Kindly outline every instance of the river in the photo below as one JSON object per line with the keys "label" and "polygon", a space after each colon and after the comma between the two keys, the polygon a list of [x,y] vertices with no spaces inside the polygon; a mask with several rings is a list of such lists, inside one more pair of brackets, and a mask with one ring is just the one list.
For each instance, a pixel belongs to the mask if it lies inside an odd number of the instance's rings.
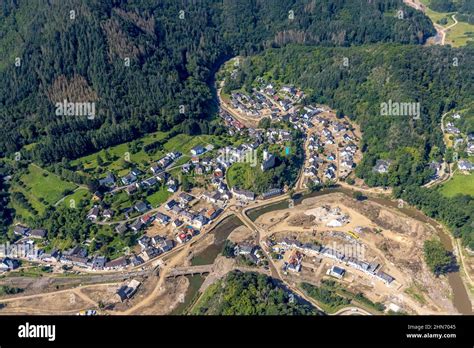
{"label": "river", "polygon": [[[368,200],[372,201],[388,208],[394,209],[399,211],[410,217],[422,222],[428,224],[434,228],[441,241],[446,249],[452,252],[453,248],[451,237],[445,229],[434,220],[428,217],[418,210],[412,207],[407,206],[403,208],[398,208],[398,202],[385,198],[368,196]],[[461,314],[472,314],[472,305],[465,286],[459,272],[449,272],[447,277],[453,293],[453,305]],[[254,221],[260,216],[269,212],[288,208],[288,201],[284,200],[279,202],[271,204],[248,211],[249,218]],[[330,188],[299,196],[294,201],[295,205],[301,204],[303,199],[320,196],[332,193],[342,193],[351,197],[354,191],[347,188],[338,187],[336,188]]]}
{"label": "river", "polygon": [[[223,220],[210,232],[214,237],[214,242],[199,253],[190,261],[192,266],[213,264],[216,258],[223,250],[225,242],[232,231],[238,227],[243,225],[242,221],[234,215],[231,215]],[[205,279],[205,276],[199,275],[188,275],[187,278],[189,282],[189,285],[186,291],[184,301],[177,306],[170,314],[173,315],[180,315],[185,314],[189,307],[193,305],[197,297],[199,290]]]}
{"label": "river", "polygon": [[199,253],[191,259],[191,265],[193,266],[213,264],[217,256],[223,251],[225,242],[232,231],[238,227],[243,225],[242,221],[234,215],[228,217],[223,220],[210,232],[214,237],[214,242]]}

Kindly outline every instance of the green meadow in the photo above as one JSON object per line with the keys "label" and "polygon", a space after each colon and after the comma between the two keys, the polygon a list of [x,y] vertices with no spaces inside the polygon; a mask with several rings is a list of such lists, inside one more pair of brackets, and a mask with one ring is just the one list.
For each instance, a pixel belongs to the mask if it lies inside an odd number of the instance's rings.
{"label": "green meadow", "polygon": [[451,179],[441,186],[440,191],[444,196],[448,197],[452,197],[458,194],[464,194],[474,196],[474,174],[465,175],[460,173],[455,173]]}

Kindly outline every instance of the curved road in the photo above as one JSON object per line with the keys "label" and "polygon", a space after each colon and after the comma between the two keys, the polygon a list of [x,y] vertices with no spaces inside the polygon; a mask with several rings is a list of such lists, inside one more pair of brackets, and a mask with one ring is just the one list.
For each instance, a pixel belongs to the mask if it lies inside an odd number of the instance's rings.
{"label": "curved road", "polygon": [[[458,24],[458,22],[456,18],[454,13],[451,17],[453,20],[455,22],[447,27],[444,27],[436,23],[433,23],[433,25],[437,31],[437,36],[441,36],[440,45],[445,45],[446,34],[448,30]],[[420,0],[403,0],[405,4],[417,10],[422,11],[424,14],[426,10],[426,5],[422,4]]]}

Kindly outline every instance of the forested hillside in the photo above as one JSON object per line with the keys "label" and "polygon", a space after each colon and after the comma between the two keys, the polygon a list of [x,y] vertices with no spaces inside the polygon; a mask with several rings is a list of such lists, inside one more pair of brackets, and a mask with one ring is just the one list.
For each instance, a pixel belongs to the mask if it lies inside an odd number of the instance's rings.
{"label": "forested hillside", "polygon": [[[234,86],[248,88],[259,75],[270,79],[303,87],[309,94],[308,101],[330,105],[360,124],[363,132],[362,143],[363,159],[355,171],[369,186],[392,186],[396,188],[395,195],[420,208],[429,216],[443,221],[457,237],[462,237],[464,244],[474,248],[474,200],[472,196],[462,196],[451,198],[443,197],[439,192],[419,187],[428,181],[433,173],[428,164],[442,159],[445,151],[440,124],[441,115],[449,110],[470,109],[474,102],[474,48],[455,49],[437,46],[427,47],[404,45],[383,44],[348,48],[312,48],[294,45],[283,48],[267,50],[262,54],[249,58],[244,62],[240,73],[233,82]],[[420,119],[406,115],[381,115],[381,103],[396,102],[420,102]],[[379,174],[372,169],[378,159],[391,160],[388,174]],[[474,132],[474,125],[468,125],[467,133]]]}
{"label": "forested hillside", "polygon": [[[243,65],[240,75],[236,79],[244,86],[252,83],[257,76],[266,76],[272,79],[301,86],[309,91],[308,102],[327,104],[360,123],[364,134],[362,141],[364,158],[358,169],[358,174],[370,185],[385,185],[396,186],[400,185],[423,184],[432,173],[427,169],[423,169],[429,160],[439,158],[444,148],[439,124],[442,113],[457,107],[467,106],[474,101],[474,49],[453,49],[439,46],[425,47],[403,45],[375,45],[347,48],[312,48],[292,45],[281,49],[270,49],[261,55],[249,58]],[[390,101],[419,102],[421,114],[419,119],[407,116],[389,116],[381,115],[381,103]],[[376,161],[381,158],[393,160],[392,175],[382,176],[371,171]]]}
{"label": "forested hillside", "polygon": [[[218,63],[232,55],[259,52],[263,47],[280,46],[293,42],[331,46],[344,46],[378,42],[422,43],[435,31],[426,16],[403,5],[401,0],[281,0],[277,1],[249,0],[156,1],[148,0],[133,1],[103,0],[28,1],[3,0],[0,7],[0,121],[2,125],[0,140],[0,156],[10,155],[21,149],[24,156],[41,163],[50,163],[73,158],[119,143],[131,140],[149,132],[177,127],[179,131],[191,134],[216,131],[215,124],[211,120],[213,105],[209,82]],[[96,118],[55,115],[55,104],[64,100],[71,102],[96,102]],[[403,11],[403,19],[396,16],[399,10]]]}

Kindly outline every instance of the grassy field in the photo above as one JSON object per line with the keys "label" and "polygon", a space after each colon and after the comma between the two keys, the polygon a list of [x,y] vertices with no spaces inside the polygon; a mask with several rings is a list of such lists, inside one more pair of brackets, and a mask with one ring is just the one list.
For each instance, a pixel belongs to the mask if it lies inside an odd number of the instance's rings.
{"label": "grassy field", "polygon": [[237,186],[242,189],[250,189],[254,183],[255,175],[255,170],[260,171],[260,168],[252,167],[247,163],[235,163],[229,167],[227,174],[227,182],[230,188]]}
{"label": "grassy field", "polygon": [[[81,164],[83,165],[84,171],[93,174],[105,173],[108,171],[116,171],[120,175],[124,175],[129,172],[123,165],[126,158],[131,162],[137,164],[137,166],[144,166],[144,163],[149,163],[163,156],[162,152],[158,152],[151,156],[142,149],[134,154],[130,150],[129,145],[131,142],[118,145],[108,148],[87,156],[82,157],[71,162],[71,164],[75,166]],[[165,138],[167,134],[166,132],[156,132],[139,139],[138,143],[140,147]],[[104,163],[100,166],[98,165],[97,160],[98,155]],[[112,160],[106,160],[106,152],[108,152],[112,158]]]}
{"label": "grassy field", "polygon": [[92,195],[91,194],[87,189],[81,187],[76,191],[72,194],[69,195],[64,198],[63,204],[67,207],[72,207],[73,204],[77,207],[81,201],[86,200],[89,204]]}
{"label": "grassy field", "polygon": [[[53,205],[63,197],[66,190],[73,190],[77,188],[77,185],[63,180],[56,175],[45,170],[33,164],[30,164],[27,173],[21,176],[21,181],[25,184],[23,187],[18,185],[13,185],[11,189],[12,192],[21,192],[26,198],[33,208],[40,214],[44,213],[45,210],[48,205]],[[32,213],[20,205],[13,202],[12,206],[15,210],[17,215],[20,219],[32,217]]]}
{"label": "grassy field", "polygon": [[185,155],[190,155],[190,150],[194,147],[199,145],[204,146],[211,144],[218,147],[222,146],[222,141],[220,141],[218,137],[210,135],[205,135],[191,136],[184,134],[180,134],[170,139],[163,147],[168,151],[178,151]]}
{"label": "grassy field", "polygon": [[[24,219],[31,218],[34,216],[31,212],[24,208],[20,205],[15,202],[12,202],[11,205],[14,210],[15,210],[16,214],[16,219],[20,221]],[[40,203],[36,200],[34,202],[30,200],[29,200],[35,210],[36,210],[40,213],[43,213],[45,209],[45,206]]]}
{"label": "grassy field", "polygon": [[458,47],[465,46],[469,42],[474,42],[474,25],[464,22],[457,22],[459,23],[447,31],[446,39],[446,43],[450,44],[454,47]]}
{"label": "grassy field", "polygon": [[29,189],[28,192],[36,198],[42,198],[50,204],[53,204],[63,197],[63,192],[66,190],[72,190],[76,189],[77,185],[63,180],[54,174],[34,165],[30,165],[28,168],[28,173],[20,178],[26,184]]}
{"label": "grassy field", "polygon": [[474,174],[464,175],[457,172],[449,181],[442,185],[440,191],[444,196],[448,197],[452,197],[458,194],[466,194],[474,196]]}
{"label": "grassy field", "polygon": [[[133,142],[124,143],[75,160],[70,163],[74,166],[82,165],[86,173],[99,177],[104,177],[109,170],[120,176],[126,175],[129,171],[128,164],[124,160],[127,158],[135,166],[146,171],[152,163],[163,157],[167,152],[174,151],[178,151],[183,153],[183,157],[179,161],[181,164],[189,160],[191,148],[200,145],[204,146],[208,144],[212,144],[217,147],[225,146],[225,141],[215,136],[209,135],[190,136],[185,134],[180,134],[170,139],[163,147],[163,151],[157,151],[152,154],[148,154],[143,150],[143,146],[165,138],[168,133],[162,132],[156,132],[139,139]],[[140,150],[133,154],[130,148],[134,142]],[[99,155],[103,163],[99,166],[97,161]],[[112,159],[106,160],[106,150]]]}
{"label": "grassy field", "polygon": [[162,186],[159,190],[146,198],[146,199],[151,205],[154,208],[158,207],[161,204],[167,201],[167,199],[173,194],[167,191],[165,186]]}

